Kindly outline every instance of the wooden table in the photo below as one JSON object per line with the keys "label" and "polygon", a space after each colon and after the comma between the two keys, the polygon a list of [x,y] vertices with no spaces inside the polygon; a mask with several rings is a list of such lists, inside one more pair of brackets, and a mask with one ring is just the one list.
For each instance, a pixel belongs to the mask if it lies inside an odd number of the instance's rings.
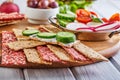
{"label": "wooden table", "polygon": [[[117,54],[109,59],[109,62],[101,62],[84,66],[68,68],[52,69],[22,69],[6,68],[0,67],[0,80],[120,80],[120,50]],[[118,12],[120,13],[120,0],[98,0],[92,5],[91,9],[99,14],[100,14],[100,16],[109,18],[112,14]],[[4,30],[5,29],[1,27],[0,30]],[[9,30],[9,27],[8,28]]]}

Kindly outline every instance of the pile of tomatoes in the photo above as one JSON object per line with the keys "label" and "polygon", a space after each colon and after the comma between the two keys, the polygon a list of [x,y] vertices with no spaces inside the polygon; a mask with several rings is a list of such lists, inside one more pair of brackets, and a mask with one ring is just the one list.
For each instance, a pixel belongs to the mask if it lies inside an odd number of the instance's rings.
{"label": "pile of tomatoes", "polygon": [[98,16],[95,12],[84,10],[86,9],[78,9],[76,12],[77,16],[76,20],[79,22],[85,23],[85,24],[89,22],[92,22],[93,21],[93,17],[91,16],[93,16],[98,19],[100,19],[101,21],[106,22],[119,21],[120,21],[120,14],[118,13],[113,14],[109,19],[104,18],[100,18],[102,19],[98,18]]}

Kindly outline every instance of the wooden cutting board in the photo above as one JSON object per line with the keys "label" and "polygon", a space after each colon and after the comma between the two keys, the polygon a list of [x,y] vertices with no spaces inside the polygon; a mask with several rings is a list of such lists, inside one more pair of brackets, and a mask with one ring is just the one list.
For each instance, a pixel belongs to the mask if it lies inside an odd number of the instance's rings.
{"label": "wooden cutting board", "polygon": [[96,51],[104,56],[108,58],[116,54],[117,52],[120,48],[120,35],[114,35],[112,38],[106,41],[90,42],[82,41],[82,42]]}
{"label": "wooden cutting board", "polygon": [[[117,53],[117,52],[120,48],[120,35],[116,34],[118,35],[115,35],[110,39],[106,41],[102,41],[94,42],[81,41],[81,42],[90,47],[99,53],[108,58],[109,58]],[[27,63],[27,65],[23,66],[5,66],[0,64],[0,66],[7,67],[23,68],[51,68],[66,67],[70,67],[83,65],[90,64],[92,63],[80,64],[76,64],[72,65],[74,64],[70,65],[72,64],[67,65],[63,65],[65,66],[59,64],[57,65],[50,65],[52,66],[37,64],[31,64]],[[0,33],[3,31],[12,31],[13,28],[22,29],[24,29],[26,27],[38,27],[41,25],[35,25],[31,24],[26,21],[22,21],[22,22],[12,25],[4,26],[0,27]],[[0,47],[0,54],[1,52],[1,46]],[[1,45],[1,41],[0,40],[0,45]],[[0,37],[1,39],[1,35]]]}
{"label": "wooden cutting board", "polygon": [[[88,46],[92,48],[96,51],[108,58],[112,56],[117,53],[117,52],[120,48],[120,35],[116,34],[118,35],[115,35],[110,39],[106,41],[102,41],[94,42],[80,41],[82,42]],[[0,34],[2,30],[3,31],[12,31],[13,28],[22,29],[24,29],[26,27],[37,27],[41,25],[36,25],[28,23],[26,20],[23,21],[13,25],[4,26],[0,27]]]}

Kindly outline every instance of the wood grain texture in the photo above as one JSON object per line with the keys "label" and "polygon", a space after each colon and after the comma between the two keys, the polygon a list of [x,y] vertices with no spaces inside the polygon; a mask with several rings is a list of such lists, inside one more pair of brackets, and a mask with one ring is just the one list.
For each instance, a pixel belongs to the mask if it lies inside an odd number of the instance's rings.
{"label": "wood grain texture", "polygon": [[25,20],[23,20],[23,21],[16,24],[4,26],[0,27],[0,32],[3,31],[13,31],[11,30],[15,28],[20,29],[24,29],[25,27],[29,27],[40,26],[38,25],[34,25],[29,23]]}
{"label": "wood grain texture", "polygon": [[100,62],[95,64],[79,67],[71,68],[72,71],[76,79],[77,80],[120,80],[120,76],[119,78],[120,74],[119,71],[109,62]]}
{"label": "wood grain texture", "polygon": [[23,74],[21,69],[17,69],[9,68],[2,68],[1,66],[0,71],[0,80],[24,80]]}
{"label": "wood grain texture", "polygon": [[116,55],[115,55],[110,59],[111,61],[118,70],[120,71],[120,50],[119,50]]}
{"label": "wood grain texture", "polygon": [[75,80],[75,79],[71,71],[67,68],[63,68],[61,69],[24,69],[25,80]]}
{"label": "wood grain texture", "polygon": [[[117,53],[117,52],[120,48],[120,35],[116,35],[114,36],[110,39],[106,41],[90,42],[81,41],[84,43],[84,44],[90,47],[96,51],[98,51],[98,52],[106,57],[108,57],[108,58],[112,56],[116,53]],[[109,54],[110,54],[110,55],[109,56]]]}

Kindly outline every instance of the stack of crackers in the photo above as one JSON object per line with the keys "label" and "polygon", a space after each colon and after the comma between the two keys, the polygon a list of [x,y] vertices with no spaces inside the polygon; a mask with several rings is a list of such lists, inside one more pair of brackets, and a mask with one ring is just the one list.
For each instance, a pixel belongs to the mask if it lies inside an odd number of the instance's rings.
{"label": "stack of crackers", "polygon": [[[79,41],[76,43],[71,47],[62,46],[55,44],[49,43],[49,44],[45,42],[37,40],[34,40],[27,36],[23,36],[22,31],[24,30],[15,29],[14,28],[12,33],[11,31],[11,36],[9,36],[9,39],[8,41],[7,39],[8,37],[7,37],[4,35],[6,32],[3,31],[2,34],[3,34],[2,37],[2,59],[1,63],[3,66],[7,66],[7,67],[11,66],[15,66],[22,67],[20,66],[26,67],[24,66],[31,67],[31,66],[34,67],[37,65],[37,68],[42,67],[42,68],[47,67],[67,67],[78,66],[82,65],[89,64],[100,61],[105,61],[109,60],[92,49],[85,45]],[[55,27],[47,26],[42,26],[42,25],[36,29],[40,30],[42,32],[57,32],[61,31],[61,30]],[[36,28],[29,27],[26,29],[34,29]],[[9,49],[9,52],[3,50],[8,49]],[[8,31],[7,34],[8,35],[9,33]],[[4,41],[5,39],[6,41]],[[6,56],[7,54],[7,58]],[[11,56],[12,55],[14,56]]]}
{"label": "stack of crackers", "polygon": [[25,19],[25,15],[24,14],[16,13],[18,12],[15,12],[11,13],[7,14],[9,13],[0,13],[0,26],[9,25],[10,24],[14,24],[24,19]]}

